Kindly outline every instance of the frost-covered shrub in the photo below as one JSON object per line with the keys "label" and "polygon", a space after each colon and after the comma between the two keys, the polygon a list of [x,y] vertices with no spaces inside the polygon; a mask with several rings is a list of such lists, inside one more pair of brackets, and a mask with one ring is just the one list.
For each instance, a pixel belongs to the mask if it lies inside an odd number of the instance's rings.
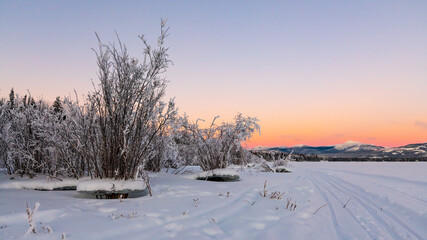
{"label": "frost-covered shrub", "polygon": [[106,45],[99,42],[99,50],[96,52],[100,83],[98,88],[88,96],[88,102],[95,113],[93,128],[95,139],[89,142],[91,148],[94,152],[86,156],[95,169],[95,177],[104,178],[129,179],[135,177],[140,166],[146,164],[149,160],[153,160],[153,151],[163,154],[162,149],[157,149],[152,145],[156,142],[160,143],[168,128],[169,122],[173,120],[176,114],[175,104],[172,99],[167,103],[162,101],[165,91],[167,82],[161,75],[168,67],[170,63],[164,41],[167,35],[167,29],[163,20],[157,48],[152,48],[141,35],[140,37],[145,47],[143,61],[130,57],[125,46],[120,43],[117,47],[113,44]]}
{"label": "frost-covered shrub", "polygon": [[55,156],[57,160],[59,168],[58,171],[59,174],[77,178],[81,177],[87,174],[91,175],[92,173],[88,164],[85,153],[89,151],[88,137],[92,136],[90,123],[93,116],[90,111],[85,110],[88,108],[86,104],[80,105],[76,97],[76,101],[72,101],[70,98],[66,98],[61,104],[61,110],[58,111],[58,104],[52,106],[53,110],[52,112],[56,120],[55,125],[51,130],[46,129],[47,134],[51,143],[55,150]]}
{"label": "frost-covered shrub", "polygon": [[31,97],[24,96],[23,98],[14,95],[8,103],[0,106],[0,142],[2,143],[0,149],[0,157],[2,166],[6,168],[9,174],[13,174],[27,175],[32,177],[38,174],[45,174],[53,176],[62,175],[77,177],[83,176],[85,167],[81,163],[81,158],[69,144],[71,139],[67,132],[69,122],[76,118],[65,118],[69,112],[59,108],[59,102],[56,103],[56,107],[50,106],[42,100],[36,101]]}
{"label": "frost-covered shrub", "polygon": [[38,173],[51,174],[55,174],[56,167],[54,151],[46,133],[52,130],[56,126],[52,126],[56,120],[49,112],[49,107],[45,102],[41,100],[36,103],[32,97],[23,96],[24,98],[16,97],[16,101],[9,109],[10,128],[8,127],[8,158],[6,166],[10,168],[12,172],[23,175],[33,176]]}
{"label": "frost-covered shrub", "polygon": [[204,171],[220,168],[224,168],[233,163],[244,163],[251,155],[241,146],[241,142],[245,141],[250,138],[255,131],[259,130],[258,119],[250,117],[245,117],[241,114],[239,114],[235,117],[234,122],[228,123],[223,123],[218,126],[215,122],[218,117],[215,117],[209,128],[200,128],[199,123],[198,125],[199,120],[194,123],[187,122],[183,125],[185,130],[191,133],[191,145],[196,154],[196,162]]}
{"label": "frost-covered shrub", "polygon": [[12,172],[12,168],[10,164],[8,156],[8,152],[10,137],[9,131],[11,124],[10,117],[10,113],[8,105],[7,106],[6,101],[3,97],[1,100],[0,98],[0,162],[1,166],[2,166],[7,169],[8,173],[11,174]]}

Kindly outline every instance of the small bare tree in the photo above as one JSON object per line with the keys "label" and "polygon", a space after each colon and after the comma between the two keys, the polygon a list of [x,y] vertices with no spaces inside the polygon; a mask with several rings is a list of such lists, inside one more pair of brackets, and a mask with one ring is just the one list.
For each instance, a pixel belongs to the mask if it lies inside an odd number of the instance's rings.
{"label": "small bare tree", "polygon": [[217,126],[215,122],[219,117],[214,118],[209,128],[203,129],[199,127],[199,119],[194,123],[188,123],[184,124],[184,128],[192,134],[193,145],[196,150],[197,156],[197,162],[203,170],[210,170],[218,168],[224,168],[234,161],[239,158],[245,158],[249,155],[245,154],[246,150],[241,146],[241,142],[245,141],[250,138],[255,131],[259,130],[258,119],[250,117],[244,117],[240,113],[235,117],[235,121],[231,123],[223,123]]}
{"label": "small bare tree", "polygon": [[90,95],[88,100],[95,113],[95,137],[93,143],[96,148],[91,148],[96,152],[89,155],[89,159],[96,168],[95,177],[104,178],[129,179],[134,177],[140,165],[144,165],[150,157],[153,142],[167,130],[169,122],[175,118],[176,111],[173,99],[166,103],[162,101],[165,92],[167,81],[161,76],[171,63],[168,57],[168,49],[163,45],[169,28],[165,26],[166,21],[162,20],[161,25],[161,33],[158,39],[158,48],[152,48],[143,36],[139,36],[145,47],[142,62],[129,56],[126,46],[118,40],[118,47],[114,44],[103,44],[97,35],[99,42],[99,48],[96,52],[100,83],[99,87]]}

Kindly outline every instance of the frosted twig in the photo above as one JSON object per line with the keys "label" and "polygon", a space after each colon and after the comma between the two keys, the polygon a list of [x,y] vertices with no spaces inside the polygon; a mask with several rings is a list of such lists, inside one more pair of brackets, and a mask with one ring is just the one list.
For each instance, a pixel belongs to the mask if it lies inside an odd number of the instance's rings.
{"label": "frosted twig", "polygon": [[267,197],[267,192],[266,188],[267,184],[267,179],[264,183],[263,192],[260,192],[261,197]]}
{"label": "frosted twig", "polygon": [[343,208],[345,208],[351,199],[351,197],[343,206]]}
{"label": "frosted twig", "polygon": [[315,214],[322,208],[326,206],[328,204],[325,204],[323,205],[317,209],[314,213]]}
{"label": "frosted twig", "polygon": [[197,198],[192,200],[194,201],[194,206],[197,207],[198,207],[199,201],[201,199]]}
{"label": "frosted twig", "polygon": [[37,233],[36,229],[36,225],[33,218],[33,214],[37,211],[40,205],[40,203],[38,202],[36,202],[34,207],[33,210],[30,209],[28,205],[28,202],[26,202],[26,211],[28,219],[28,222],[30,226],[26,234],[24,235],[26,236],[31,233],[31,232],[35,234]]}
{"label": "frosted twig", "polygon": [[286,209],[288,209],[290,205],[291,201],[291,198],[287,198],[287,204],[285,208]]}

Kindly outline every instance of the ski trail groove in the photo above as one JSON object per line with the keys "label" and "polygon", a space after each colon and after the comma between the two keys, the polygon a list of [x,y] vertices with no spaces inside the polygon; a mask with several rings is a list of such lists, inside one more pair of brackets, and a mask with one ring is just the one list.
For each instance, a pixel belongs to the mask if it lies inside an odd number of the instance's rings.
{"label": "ski trail groove", "polygon": [[[369,216],[377,221],[381,226],[376,225],[371,223],[368,227],[365,227],[365,224],[370,222],[362,221],[353,213],[348,208],[344,209],[373,239],[376,239],[384,234],[388,234],[393,239],[402,239],[388,224],[384,222],[384,220],[377,216],[372,213],[374,210],[362,203],[359,198],[352,196],[357,205],[361,208],[362,211],[358,212],[360,214],[363,210],[365,217],[362,219],[369,219]],[[326,187],[326,184],[329,184],[332,189],[338,189],[333,184],[329,183],[325,178],[321,180],[328,182],[323,184],[328,192],[340,203],[340,207],[344,204],[341,202],[339,197],[331,191],[331,188]],[[373,228],[377,229],[377,234],[371,232]]]}
{"label": "ski trail groove", "polygon": [[[377,204],[370,200],[366,193],[362,194],[360,193],[361,189],[357,186],[341,179],[340,178],[340,182],[332,177],[331,177],[326,174],[322,173],[317,173],[324,176],[320,176],[333,187],[338,188],[347,193],[351,196],[355,198],[359,204],[367,210],[369,214],[373,217],[382,225],[387,229],[389,233],[392,232],[397,236],[397,240],[403,238],[388,224],[386,220],[377,214],[375,214],[375,210],[382,209]],[[398,218],[386,209],[383,209],[382,212],[391,220],[397,224],[393,225],[403,229],[418,239],[423,239],[419,235],[408,226],[404,223]],[[350,188],[343,186],[342,183],[344,183],[350,187]],[[351,191],[351,188],[356,189]]]}
{"label": "ski trail groove", "polygon": [[337,239],[345,239],[347,238],[346,234],[343,233],[340,228],[338,222],[335,212],[332,206],[331,202],[325,193],[321,190],[319,186],[313,178],[309,175],[306,176],[321,195],[324,201],[326,202],[331,215],[331,219],[332,223]]}

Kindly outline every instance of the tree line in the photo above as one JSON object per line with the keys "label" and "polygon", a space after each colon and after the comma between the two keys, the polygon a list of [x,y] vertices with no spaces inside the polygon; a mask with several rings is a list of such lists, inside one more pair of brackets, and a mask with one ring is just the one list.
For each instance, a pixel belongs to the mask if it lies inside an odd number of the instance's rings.
{"label": "tree line", "polygon": [[163,168],[177,168],[190,164],[199,165],[204,170],[226,167],[230,164],[247,162],[252,156],[241,144],[260,128],[257,119],[237,114],[233,122],[217,123],[217,116],[206,129],[199,126],[201,120],[191,121],[187,115],[180,115],[173,99],[165,100],[164,97],[168,81],[163,75],[171,63],[165,43],[169,29],[162,20],[160,33],[156,47],[152,47],[143,36],[139,36],[144,48],[142,59],[130,56],[125,45],[118,39],[118,43],[104,44],[97,35],[99,43],[98,49],[94,50],[98,67],[99,84],[80,102],[76,92],[75,97],[56,98],[52,106],[42,99],[36,101],[31,95],[20,96],[11,90],[8,98],[0,98],[0,159],[2,167],[6,168],[9,174],[17,174],[33,177],[40,173],[55,176],[62,175],[78,178],[84,176],[96,178],[133,179],[142,175],[146,170],[159,171]]}

